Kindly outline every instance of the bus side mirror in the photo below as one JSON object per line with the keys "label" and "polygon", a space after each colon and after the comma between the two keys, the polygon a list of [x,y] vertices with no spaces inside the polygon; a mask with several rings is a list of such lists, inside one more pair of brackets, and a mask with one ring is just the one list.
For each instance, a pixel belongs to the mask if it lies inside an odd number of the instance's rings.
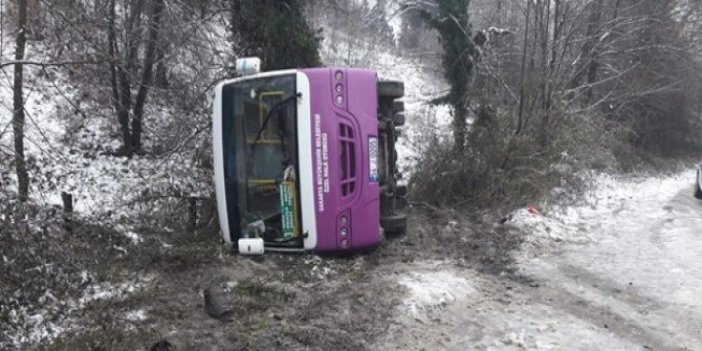
{"label": "bus side mirror", "polygon": [[236,72],[238,76],[242,76],[253,75],[259,73],[261,68],[261,59],[257,57],[246,57],[237,59],[236,64]]}
{"label": "bus side mirror", "polygon": [[264,242],[262,238],[243,238],[238,240],[238,248],[239,254],[246,255],[260,255],[264,254]]}

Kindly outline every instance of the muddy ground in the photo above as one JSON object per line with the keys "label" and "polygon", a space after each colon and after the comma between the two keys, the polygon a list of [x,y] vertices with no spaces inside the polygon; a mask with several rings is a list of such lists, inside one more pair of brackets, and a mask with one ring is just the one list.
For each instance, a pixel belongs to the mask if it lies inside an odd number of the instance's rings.
{"label": "muddy ground", "polygon": [[[138,281],[140,289],[117,297],[90,302],[85,308],[74,314],[74,328],[53,342],[28,346],[27,349],[48,350],[148,350],[156,341],[165,340],[177,350],[357,350],[400,347],[397,343],[386,343],[385,336],[398,326],[399,317],[408,315],[402,308],[408,290],[397,282],[397,277],[409,271],[435,264],[448,265],[457,269],[483,275],[518,278],[512,271],[510,251],[519,245],[519,234],[500,224],[483,223],[457,212],[415,208],[411,210],[409,229],[406,235],[388,239],[374,251],[346,256],[318,256],[310,254],[267,254],[262,257],[244,257],[228,252],[214,232],[145,235],[142,243],[128,247],[128,254],[101,262],[93,269],[102,271],[108,281]],[[234,312],[221,320],[210,317],[204,310],[202,290],[214,286],[219,287],[232,302]]]}

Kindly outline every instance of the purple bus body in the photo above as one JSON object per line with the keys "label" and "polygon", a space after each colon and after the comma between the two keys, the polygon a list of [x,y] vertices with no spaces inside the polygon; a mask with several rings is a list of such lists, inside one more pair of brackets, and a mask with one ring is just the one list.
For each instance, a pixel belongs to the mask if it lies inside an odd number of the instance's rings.
{"label": "purple bus body", "polygon": [[[312,154],[314,198],[316,216],[317,241],[314,251],[339,251],[364,248],[375,246],[383,239],[379,224],[380,218],[379,185],[377,178],[371,175],[371,159],[368,147],[372,138],[378,139],[376,72],[369,70],[339,68],[301,69],[309,79],[310,87]],[[345,226],[347,235],[341,234]],[[341,90],[337,87],[341,83]]]}

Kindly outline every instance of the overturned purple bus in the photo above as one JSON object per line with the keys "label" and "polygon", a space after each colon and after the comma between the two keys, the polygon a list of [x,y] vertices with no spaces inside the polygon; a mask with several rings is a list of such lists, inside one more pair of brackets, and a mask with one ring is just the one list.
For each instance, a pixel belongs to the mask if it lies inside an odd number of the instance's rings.
{"label": "overturned purple bus", "polygon": [[375,247],[387,233],[405,232],[406,216],[401,213],[406,190],[397,184],[399,176],[396,165],[395,141],[404,122],[402,98],[405,91],[401,82],[378,82],[376,72],[371,70],[344,68],[324,68],[259,72],[260,60],[248,57],[237,62],[238,78],[225,81],[216,86],[213,110],[213,140],[214,176],[220,226],[223,240],[236,246],[240,253],[254,254],[269,251],[345,251]]}

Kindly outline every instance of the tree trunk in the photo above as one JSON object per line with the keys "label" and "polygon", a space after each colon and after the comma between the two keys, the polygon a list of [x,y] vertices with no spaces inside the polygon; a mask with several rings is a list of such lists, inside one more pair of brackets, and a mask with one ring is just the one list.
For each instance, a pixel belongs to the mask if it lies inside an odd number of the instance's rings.
{"label": "tree trunk", "polygon": [[587,81],[588,85],[587,94],[587,101],[591,103],[593,96],[593,86],[596,81],[598,68],[598,52],[596,44],[595,44],[599,36],[602,8],[603,6],[603,0],[597,0],[594,5],[595,6],[591,18],[591,22],[592,30],[588,27],[588,36],[592,37],[588,40],[592,40],[593,44],[590,51],[590,59],[587,71]]}
{"label": "tree trunk", "polygon": [[458,102],[454,104],[454,119],[453,123],[454,145],[454,150],[458,153],[462,154],[465,150],[466,143],[467,125],[466,118],[467,120],[467,110],[466,105],[462,97]]}
{"label": "tree trunk", "polygon": [[[549,71],[554,78],[558,74],[557,70],[558,50],[562,31],[564,24],[561,18],[561,0],[554,0],[554,7],[553,26],[551,48],[551,57],[549,61]],[[548,93],[548,101],[552,101],[555,88],[555,83],[549,85]],[[564,42],[563,47],[567,46]],[[560,63],[558,66],[560,67]]]}
{"label": "tree trunk", "polygon": [[549,33],[556,33],[554,24],[554,30],[551,30],[551,0],[539,1],[539,10],[542,14],[539,23],[539,36],[541,51],[540,55],[542,71],[540,81],[541,89],[541,100],[542,116],[539,137],[539,144],[543,149],[547,148],[549,139],[551,124],[552,113],[551,108],[552,104],[550,90],[551,90],[552,78],[550,59],[552,52],[548,46],[554,47],[557,45],[556,41],[549,42],[551,39]]}
{"label": "tree trunk", "polygon": [[587,60],[583,66],[579,70],[574,77],[571,83],[571,88],[579,88],[584,76],[587,82],[586,91],[586,96],[588,103],[591,99],[593,94],[593,89],[592,85],[596,79],[598,66],[597,59],[597,42],[599,38],[601,15],[603,4],[603,0],[593,0],[590,5],[591,5],[585,41],[580,54],[583,59]]}
{"label": "tree trunk", "polygon": [[128,72],[123,66],[119,65],[118,64],[117,71],[119,91],[119,101],[117,115],[118,113],[118,119],[121,127],[123,140],[123,153],[127,156],[131,157],[133,151],[131,145],[131,134],[132,132],[129,123],[130,109],[132,104],[131,95],[131,85]]}
{"label": "tree trunk", "polygon": [[25,117],[23,93],[23,63],[18,63],[24,59],[26,39],[27,7],[27,0],[18,0],[19,9],[18,18],[18,26],[16,40],[15,60],[19,62],[14,65],[13,108],[13,124],[16,172],[18,180],[18,194],[20,202],[26,202],[28,198],[29,179],[24,152],[24,133]]}
{"label": "tree trunk", "polygon": [[131,155],[131,133],[129,125],[129,95],[124,96],[124,90],[125,80],[124,70],[117,58],[118,52],[116,37],[115,19],[116,15],[115,10],[115,0],[110,0],[110,12],[108,20],[108,51],[110,62],[111,86],[114,104],[122,134],[123,144],[123,148],[122,152],[126,155]]}
{"label": "tree trunk", "polygon": [[62,200],[64,209],[64,221],[65,229],[68,233],[72,233],[73,231],[72,219],[73,215],[73,195],[65,192],[62,192],[61,195]]}
{"label": "tree trunk", "polygon": [[161,13],[164,7],[163,0],[152,0],[152,7],[151,22],[149,28],[149,36],[143,64],[141,80],[134,107],[132,123],[132,132],[131,145],[133,151],[140,151],[141,147],[141,140],[143,116],[144,107],[147,97],[153,74],[153,67],[156,59],[158,40],[160,28]]}
{"label": "tree trunk", "polygon": [[524,113],[526,94],[526,72],[528,48],[528,40],[530,20],[531,1],[527,1],[526,15],[524,37],[521,66],[520,79],[520,91],[517,126],[515,132],[515,136],[519,135],[522,131],[524,127]]}
{"label": "tree trunk", "polygon": [[27,0],[27,8],[26,31],[25,36],[29,35],[30,40],[43,40],[43,32],[41,14],[41,7],[40,0]]}
{"label": "tree trunk", "polygon": [[197,198],[191,197],[189,198],[188,199],[188,225],[190,230],[194,231],[197,227],[197,218],[198,220],[197,211]]}
{"label": "tree trunk", "polygon": [[164,90],[168,89],[169,85],[168,78],[168,71],[165,60],[165,52],[169,51],[168,43],[161,42],[157,48],[156,52],[157,52],[156,56],[155,71],[153,81],[153,86]]}

